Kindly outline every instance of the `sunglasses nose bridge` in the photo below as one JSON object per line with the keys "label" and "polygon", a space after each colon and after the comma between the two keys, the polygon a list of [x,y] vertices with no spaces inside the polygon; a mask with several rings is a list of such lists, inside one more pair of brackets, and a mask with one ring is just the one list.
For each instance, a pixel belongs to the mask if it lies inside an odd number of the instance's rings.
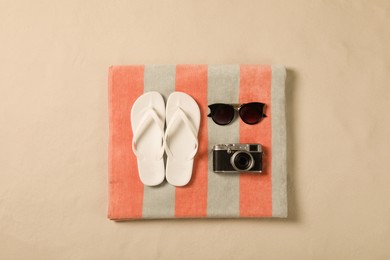
{"label": "sunglasses nose bridge", "polygon": [[241,105],[242,104],[231,104],[232,107],[237,111],[240,109]]}

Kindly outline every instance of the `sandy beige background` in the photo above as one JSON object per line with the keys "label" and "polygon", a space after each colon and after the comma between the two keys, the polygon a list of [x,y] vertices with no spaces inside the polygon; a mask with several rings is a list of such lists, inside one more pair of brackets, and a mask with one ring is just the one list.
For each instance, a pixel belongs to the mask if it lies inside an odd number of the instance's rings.
{"label": "sandy beige background", "polygon": [[[0,259],[390,259],[390,253],[390,137],[390,3],[386,1],[251,1],[247,0],[139,1],[40,1],[0,0]],[[285,64],[288,69],[288,87],[289,219],[147,221],[139,222],[115,223],[107,219],[107,149],[108,143],[107,70],[110,65],[136,63],[258,63]]]}

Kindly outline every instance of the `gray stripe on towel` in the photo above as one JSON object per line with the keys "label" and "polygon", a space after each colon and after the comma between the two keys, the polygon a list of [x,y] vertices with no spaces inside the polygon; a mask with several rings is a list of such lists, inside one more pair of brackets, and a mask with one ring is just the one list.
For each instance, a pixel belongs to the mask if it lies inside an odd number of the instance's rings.
{"label": "gray stripe on towel", "polygon": [[[231,143],[239,143],[239,121],[237,118],[230,124],[226,126],[220,126],[215,124],[210,117],[208,120],[208,150],[209,154],[208,165],[208,204],[207,213],[208,217],[239,217],[239,175],[236,173],[214,173],[212,170],[212,148],[214,144]],[[208,70],[208,104],[219,103],[238,103],[239,99],[240,69],[239,65],[209,65]]]}
{"label": "gray stripe on towel", "polygon": [[286,152],[286,122],[285,99],[285,85],[286,71],[283,66],[272,66],[271,100],[272,118],[272,193],[272,217],[287,217],[287,185]]}
{"label": "gray stripe on towel", "polygon": [[[175,187],[169,184],[165,181],[161,184],[154,187],[144,186],[143,209],[142,218],[170,218],[174,217],[175,203]],[[175,91],[176,71],[176,65],[145,65],[144,78],[144,92],[152,91],[156,91],[162,94],[166,102],[169,94]]]}

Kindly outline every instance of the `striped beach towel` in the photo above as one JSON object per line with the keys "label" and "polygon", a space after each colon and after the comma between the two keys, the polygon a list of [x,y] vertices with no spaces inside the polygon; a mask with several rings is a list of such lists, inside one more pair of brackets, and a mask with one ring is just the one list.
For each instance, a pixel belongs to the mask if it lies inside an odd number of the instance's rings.
{"label": "striped beach towel", "polygon": [[[252,217],[287,217],[287,198],[285,93],[285,68],[281,66],[257,65],[132,65],[130,66],[112,66],[109,70],[109,122],[110,126],[109,143],[109,195],[108,218],[114,220],[177,218],[229,218]],[[177,91],[185,92],[193,97],[198,104],[201,112],[201,121],[199,133],[199,149],[194,161],[193,174],[190,183],[183,187],[174,187],[166,182],[156,187],[144,186],[140,180],[138,174],[136,158],[131,148],[132,132],[130,121],[130,111],[135,100],[142,94],[149,91],[158,91],[167,99],[170,93]],[[263,161],[263,170],[262,174],[234,173],[217,174],[212,171],[212,145],[224,143],[261,143],[265,154]],[[209,103],[245,103],[255,101],[266,103],[265,113],[266,117],[257,125],[248,125],[237,119],[227,126],[218,126],[207,116]]]}

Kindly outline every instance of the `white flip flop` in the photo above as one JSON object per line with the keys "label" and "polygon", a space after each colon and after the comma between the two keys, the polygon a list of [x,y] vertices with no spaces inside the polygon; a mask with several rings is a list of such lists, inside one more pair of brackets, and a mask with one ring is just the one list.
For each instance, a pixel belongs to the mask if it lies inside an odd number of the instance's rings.
{"label": "white flip flop", "polygon": [[187,94],[180,92],[174,92],[168,97],[166,108],[166,121],[167,127],[165,131],[164,141],[164,145],[167,155],[166,174],[166,178],[169,183],[175,186],[184,186],[191,180],[193,165],[193,160],[198,148],[198,134],[200,122],[200,110],[195,100]]}
{"label": "white flip flop", "polygon": [[165,177],[165,173],[163,156],[164,152],[164,134],[165,112],[165,105],[163,97],[157,92],[147,92],[139,97],[135,102],[131,110],[131,122],[133,133],[132,145],[133,151],[137,158],[139,177],[144,184],[148,186],[155,186],[161,184]]}

